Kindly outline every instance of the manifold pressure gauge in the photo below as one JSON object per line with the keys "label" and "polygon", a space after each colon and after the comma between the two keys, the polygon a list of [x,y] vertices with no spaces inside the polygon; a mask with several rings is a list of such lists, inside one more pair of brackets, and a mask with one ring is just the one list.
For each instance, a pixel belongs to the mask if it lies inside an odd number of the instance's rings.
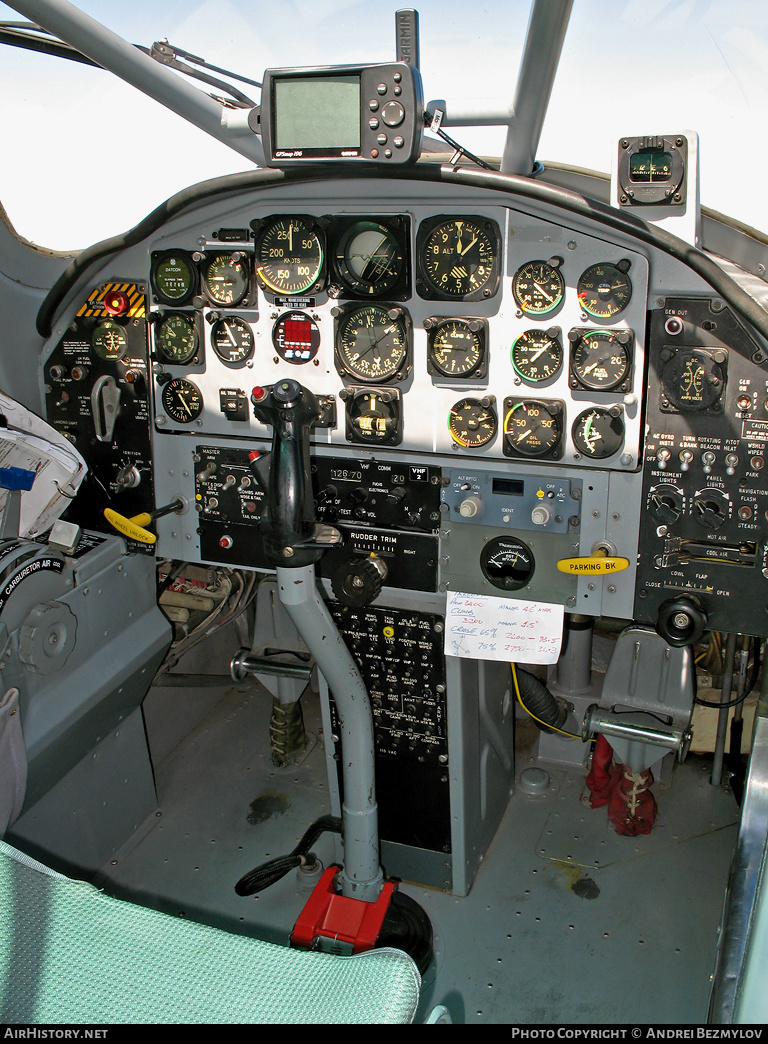
{"label": "manifold pressure gauge", "polygon": [[555,376],[562,366],[564,354],[560,338],[560,329],[555,326],[545,331],[533,329],[526,331],[518,337],[512,348],[511,355],[512,364],[517,374],[524,380],[534,384],[546,381]]}
{"label": "manifold pressure gauge", "polygon": [[176,378],[163,385],[161,399],[164,410],[172,419],[181,424],[189,424],[199,417],[203,409],[203,399],[199,388],[192,382],[183,378]]}
{"label": "manifold pressure gauge", "polygon": [[487,321],[478,318],[468,319],[447,319],[430,318],[424,321],[424,325],[428,332],[428,367],[430,371],[446,378],[483,378],[487,372]]}
{"label": "manifold pressure gauge", "polygon": [[410,319],[400,307],[369,304],[341,311],[337,318],[336,339],[336,365],[341,376],[347,376],[364,383],[374,383],[404,379],[410,369]]}
{"label": "manifold pressure gauge", "polygon": [[464,398],[454,404],[448,415],[448,426],[451,437],[456,444],[464,448],[478,448],[490,442],[496,435],[498,423],[496,413],[493,407],[494,399],[491,395],[480,400],[473,398]]}
{"label": "manifold pressure gauge", "polygon": [[323,243],[312,218],[298,216],[277,217],[268,222],[259,233],[256,245],[256,273],[266,289],[276,295],[293,295],[306,293],[315,289],[322,272],[324,259]]}
{"label": "manifold pressure gauge", "polygon": [[581,308],[591,317],[604,320],[611,319],[622,311],[630,301],[633,286],[627,274],[631,263],[625,259],[614,264],[603,262],[593,265],[583,272],[577,283],[577,294]]}
{"label": "manifold pressure gauge", "polygon": [[512,281],[512,291],[520,311],[525,315],[536,318],[545,316],[557,309],[563,301],[565,292],[565,282],[560,270],[562,259],[553,257],[546,261],[542,260],[529,261],[520,267],[515,274]]}

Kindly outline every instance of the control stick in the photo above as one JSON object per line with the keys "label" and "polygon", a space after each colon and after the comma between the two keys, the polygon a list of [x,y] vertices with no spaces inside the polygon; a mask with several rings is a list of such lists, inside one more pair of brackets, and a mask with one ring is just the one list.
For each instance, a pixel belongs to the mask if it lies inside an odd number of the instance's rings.
{"label": "control stick", "polygon": [[321,415],[317,398],[295,380],[285,379],[272,386],[254,388],[251,399],[256,418],[273,427],[272,449],[268,454],[251,453],[251,471],[267,495],[267,511],[261,525],[268,560],[276,569],[279,597],[333,693],[339,717],[344,748],[342,821],[344,844],[344,866],[339,876],[342,896],[375,904],[382,890],[383,876],[379,861],[378,815],[375,793],[373,720],[369,698],[360,672],[317,589],[314,564],[328,548],[341,542],[341,534],[331,527],[315,524],[310,472],[310,431]]}

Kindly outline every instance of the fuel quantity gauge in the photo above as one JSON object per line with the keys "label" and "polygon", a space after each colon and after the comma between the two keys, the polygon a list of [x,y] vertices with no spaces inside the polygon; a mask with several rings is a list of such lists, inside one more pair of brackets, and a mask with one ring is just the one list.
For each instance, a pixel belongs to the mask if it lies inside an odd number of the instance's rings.
{"label": "fuel quantity gauge", "polygon": [[572,437],[576,451],[592,459],[604,459],[615,454],[623,445],[625,431],[621,407],[615,406],[610,408],[594,407],[583,412],[576,418],[572,428]]}

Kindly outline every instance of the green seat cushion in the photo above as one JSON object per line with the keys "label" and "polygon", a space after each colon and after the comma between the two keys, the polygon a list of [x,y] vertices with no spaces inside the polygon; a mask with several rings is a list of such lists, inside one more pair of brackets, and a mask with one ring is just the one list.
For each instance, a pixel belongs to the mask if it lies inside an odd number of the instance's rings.
{"label": "green seat cushion", "polygon": [[82,1023],[337,1024],[410,1023],[415,1015],[421,980],[413,960],[400,950],[381,948],[349,958],[291,949],[187,921],[105,895],[90,884],[57,874],[0,841],[0,1021],[11,1023]]}

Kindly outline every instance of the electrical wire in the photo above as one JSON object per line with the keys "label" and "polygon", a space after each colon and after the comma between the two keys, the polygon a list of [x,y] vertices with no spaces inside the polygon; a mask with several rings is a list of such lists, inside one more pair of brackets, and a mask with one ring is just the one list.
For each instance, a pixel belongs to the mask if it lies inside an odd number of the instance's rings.
{"label": "electrical wire", "polygon": [[581,740],[583,736],[568,732],[540,719],[527,708],[522,699],[519,687],[515,663],[510,664],[517,699],[520,705],[527,714],[534,720],[548,729],[559,733],[567,737]]}
{"label": "electrical wire", "polygon": [[745,691],[735,699],[725,703],[704,700],[694,695],[694,702],[699,705],[720,710],[734,707],[743,703],[753,690],[759,674],[761,662],[761,644],[758,640],[754,646],[753,663],[752,669],[748,683],[745,687]]}

